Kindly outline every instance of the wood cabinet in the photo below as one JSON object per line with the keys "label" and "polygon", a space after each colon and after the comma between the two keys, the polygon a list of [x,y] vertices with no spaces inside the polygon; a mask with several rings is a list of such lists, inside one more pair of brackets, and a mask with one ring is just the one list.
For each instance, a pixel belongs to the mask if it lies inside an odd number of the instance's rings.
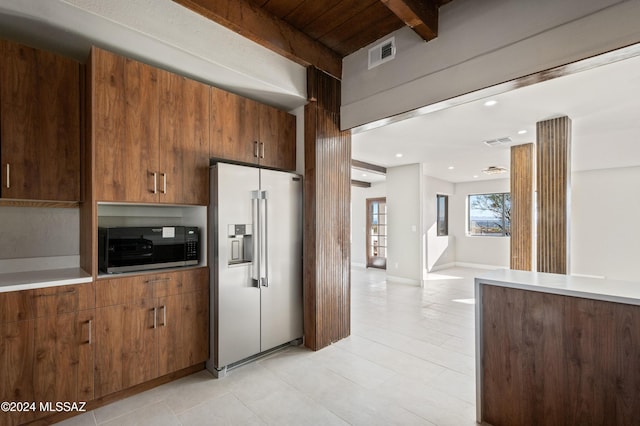
{"label": "wood cabinet", "polygon": [[208,201],[209,119],[209,87],[205,85],[98,48],[93,48],[91,56],[91,88],[92,98],[91,115],[95,154],[95,170],[94,189],[96,201],[114,201],[206,205]]}
{"label": "wood cabinet", "polygon": [[[0,320],[0,401],[33,402],[39,407],[40,402],[73,401],[88,401],[93,399],[95,317],[93,283],[40,289],[0,293],[0,305],[4,307]],[[34,411],[16,412],[0,415],[0,425],[17,425],[50,414],[39,410]]]}
{"label": "wood cabinet", "polygon": [[295,170],[296,166],[295,116],[269,106],[216,88],[211,88],[211,126],[210,153],[212,157],[286,170]]}
{"label": "wood cabinet", "polygon": [[159,135],[160,147],[159,170],[162,170],[162,190],[160,201],[171,203],[207,205],[209,197],[209,124],[209,86],[166,71],[160,71],[160,124]]}
{"label": "wood cabinet", "polygon": [[80,201],[80,64],[74,60],[51,53],[0,39],[0,156],[2,164],[0,195],[4,198],[15,199],[68,201]]}
{"label": "wood cabinet", "polygon": [[98,326],[96,338],[95,395],[100,397],[205,361],[208,357],[209,321],[208,268],[200,268],[182,271],[99,280],[96,289],[96,322]]}

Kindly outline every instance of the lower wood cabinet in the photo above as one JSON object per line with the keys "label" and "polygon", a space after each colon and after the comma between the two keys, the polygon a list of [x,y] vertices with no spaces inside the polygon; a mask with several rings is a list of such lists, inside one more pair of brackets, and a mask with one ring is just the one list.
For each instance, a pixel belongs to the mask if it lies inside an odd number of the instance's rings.
{"label": "lower wood cabinet", "polygon": [[[16,317],[1,316],[0,324],[0,401],[27,403],[34,403],[35,409],[0,414],[0,426],[17,425],[51,414],[40,409],[40,403],[64,401],[75,402],[92,400],[94,395],[94,363],[95,309],[86,309],[77,311],[77,307],[87,307],[79,300],[92,291],[92,283],[0,294],[0,301],[4,315],[11,312],[24,320],[6,321]],[[93,301],[93,297],[87,296],[87,300]],[[19,302],[13,305],[10,301]]]}
{"label": "lower wood cabinet", "polygon": [[155,378],[205,361],[208,357],[209,321],[208,268],[201,268],[184,271],[99,280],[96,286],[96,325],[95,398],[125,389]]}

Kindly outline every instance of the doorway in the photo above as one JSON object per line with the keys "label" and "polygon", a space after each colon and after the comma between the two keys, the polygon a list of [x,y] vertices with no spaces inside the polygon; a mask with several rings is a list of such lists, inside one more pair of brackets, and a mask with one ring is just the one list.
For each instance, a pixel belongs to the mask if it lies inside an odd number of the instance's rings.
{"label": "doorway", "polygon": [[366,199],[367,222],[366,252],[367,254],[367,267],[386,269],[387,257],[387,217],[386,198],[376,198]]}

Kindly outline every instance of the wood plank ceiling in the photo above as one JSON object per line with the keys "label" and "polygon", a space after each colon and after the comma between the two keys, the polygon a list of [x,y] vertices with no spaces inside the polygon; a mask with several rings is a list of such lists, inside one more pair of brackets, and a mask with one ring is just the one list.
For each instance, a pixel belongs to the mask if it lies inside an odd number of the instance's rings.
{"label": "wood plank ceiling", "polygon": [[427,41],[437,37],[438,8],[452,0],[173,0],[178,3],[280,54],[305,66],[312,65],[340,79],[342,58],[402,27],[406,24]]}

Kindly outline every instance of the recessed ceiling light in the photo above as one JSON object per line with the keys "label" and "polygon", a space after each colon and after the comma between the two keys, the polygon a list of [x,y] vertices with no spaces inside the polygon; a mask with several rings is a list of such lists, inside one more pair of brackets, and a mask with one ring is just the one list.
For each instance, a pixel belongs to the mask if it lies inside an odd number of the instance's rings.
{"label": "recessed ceiling light", "polygon": [[489,100],[485,102],[484,105],[488,107],[491,106],[493,106],[497,104],[497,101],[495,100]]}
{"label": "recessed ceiling light", "polygon": [[453,170],[454,168],[454,166],[450,166],[449,165],[448,170]]}
{"label": "recessed ceiling light", "polygon": [[518,134],[522,135],[527,133],[527,130],[520,130],[519,129]]}
{"label": "recessed ceiling light", "polygon": [[473,178],[478,178],[479,176],[478,175],[474,175]]}
{"label": "recessed ceiling light", "polygon": [[402,153],[398,153],[394,155],[398,158],[404,157],[403,156],[403,154]]}
{"label": "recessed ceiling light", "polygon": [[364,174],[363,172],[362,177],[367,177],[367,174]]}

